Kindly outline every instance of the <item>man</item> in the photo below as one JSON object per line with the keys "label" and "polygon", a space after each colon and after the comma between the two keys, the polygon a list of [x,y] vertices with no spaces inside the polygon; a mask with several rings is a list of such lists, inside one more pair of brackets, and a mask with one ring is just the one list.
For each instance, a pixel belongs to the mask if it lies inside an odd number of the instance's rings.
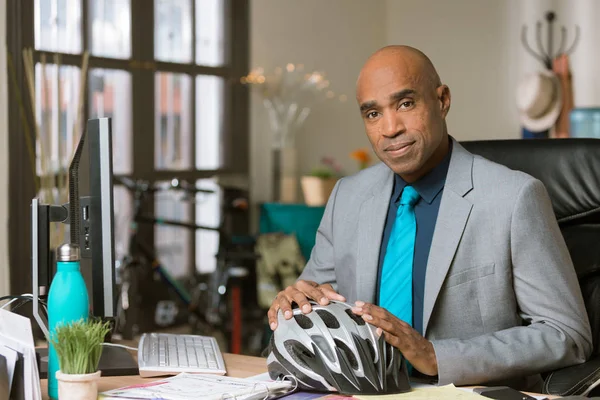
{"label": "man", "polygon": [[356,96],[369,140],[381,163],[339,181],[331,195],[318,231],[311,257],[298,281],[278,294],[268,313],[272,330],[277,328],[276,314],[280,310],[290,319],[292,303],[296,303],[305,313],[310,312],[309,298],[325,305],[329,299],[355,302],[354,312],[382,332],[388,342],[398,348],[413,368],[423,374],[437,378],[439,384],[507,384],[518,389],[540,390],[540,372],[584,362],[591,352],[591,331],[575,272],[545,189],[540,181],[470,153],[448,135],[445,119],[451,104],[450,89],[442,83],[430,60],[418,50],[404,46],[389,46],[378,51],[369,58],[359,75]]}

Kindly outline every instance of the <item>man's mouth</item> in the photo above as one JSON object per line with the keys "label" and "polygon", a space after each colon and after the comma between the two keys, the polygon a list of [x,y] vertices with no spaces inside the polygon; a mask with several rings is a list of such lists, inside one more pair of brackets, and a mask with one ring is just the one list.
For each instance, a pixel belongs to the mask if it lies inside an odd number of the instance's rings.
{"label": "man's mouth", "polygon": [[410,142],[406,143],[400,143],[392,144],[386,147],[385,151],[392,154],[396,156],[401,155],[408,151],[410,148],[414,143],[415,142]]}

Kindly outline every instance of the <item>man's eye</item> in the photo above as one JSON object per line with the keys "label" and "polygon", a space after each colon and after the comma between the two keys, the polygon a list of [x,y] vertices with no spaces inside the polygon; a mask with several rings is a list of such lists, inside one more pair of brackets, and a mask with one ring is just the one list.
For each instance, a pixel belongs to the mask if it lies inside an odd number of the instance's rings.
{"label": "man's eye", "polygon": [[373,111],[370,112],[366,114],[366,118],[371,119],[376,117],[378,113],[379,112]]}
{"label": "man's eye", "polygon": [[414,103],[413,101],[405,101],[401,103],[400,103],[399,107],[400,109],[404,109],[412,107]]}

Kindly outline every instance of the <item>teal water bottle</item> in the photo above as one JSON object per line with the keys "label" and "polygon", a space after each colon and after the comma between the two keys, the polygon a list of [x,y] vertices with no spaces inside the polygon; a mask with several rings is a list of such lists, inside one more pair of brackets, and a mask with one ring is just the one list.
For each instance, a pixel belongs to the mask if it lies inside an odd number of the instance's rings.
{"label": "teal water bottle", "polygon": [[[63,244],[57,250],[57,271],[51,283],[48,298],[48,317],[50,338],[52,336],[57,326],[62,324],[80,320],[87,320],[89,312],[89,301],[86,285],[80,270],[80,253],[79,246],[75,244]],[[48,381],[48,394],[51,399],[58,399],[58,383],[56,377],[56,373],[59,369],[58,357],[53,347],[49,342]]]}

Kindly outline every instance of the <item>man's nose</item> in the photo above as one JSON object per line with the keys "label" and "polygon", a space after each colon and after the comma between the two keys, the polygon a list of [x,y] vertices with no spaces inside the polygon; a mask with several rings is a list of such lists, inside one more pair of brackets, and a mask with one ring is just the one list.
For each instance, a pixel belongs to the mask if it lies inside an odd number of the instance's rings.
{"label": "man's nose", "polygon": [[405,126],[402,120],[394,113],[390,112],[384,114],[383,121],[383,135],[387,137],[394,137],[404,132],[405,130]]}

